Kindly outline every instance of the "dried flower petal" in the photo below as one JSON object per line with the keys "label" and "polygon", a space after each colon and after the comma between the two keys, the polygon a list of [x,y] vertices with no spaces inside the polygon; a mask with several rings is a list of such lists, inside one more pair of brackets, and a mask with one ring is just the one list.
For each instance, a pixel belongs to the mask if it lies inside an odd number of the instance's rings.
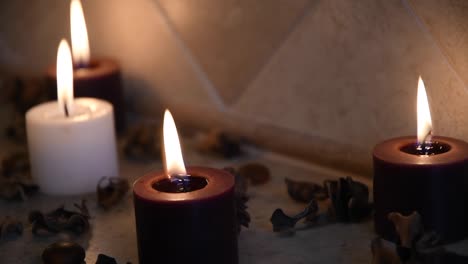
{"label": "dried flower petal", "polygon": [[57,242],[50,245],[46,247],[42,254],[42,259],[44,263],[51,264],[84,264],[85,255],[85,251],[79,244],[72,242],[68,242],[62,241],[64,242]]}
{"label": "dried flower petal", "polygon": [[279,232],[287,230],[293,229],[297,222],[303,218],[309,217],[311,215],[316,215],[318,211],[318,206],[316,201],[312,200],[303,211],[296,215],[291,217],[285,214],[282,209],[276,209],[271,216],[270,221],[272,223],[274,232]]}
{"label": "dried flower petal", "polygon": [[14,218],[8,217],[8,216],[0,220],[0,238],[11,236],[18,236],[22,234],[23,230],[23,226],[22,222]]}
{"label": "dried flower petal", "polygon": [[218,129],[213,129],[205,135],[204,135],[197,145],[197,149],[203,153],[214,154],[220,156],[224,158],[232,158],[240,156],[243,154],[241,147],[241,139],[228,133]]}
{"label": "dried flower petal", "polygon": [[32,234],[39,236],[43,236],[50,235],[65,231],[71,232],[77,235],[79,235],[85,232],[89,229],[89,212],[86,205],[86,201],[84,199],[80,205],[76,204],[73,205],[80,211],[71,211],[67,210],[62,206],[46,214],[39,211],[34,211],[30,212],[29,217],[29,222],[32,223]]}
{"label": "dried flower petal", "polygon": [[123,178],[117,177],[104,177],[100,179],[97,188],[97,192],[98,204],[102,207],[107,209],[118,203],[125,195],[129,189],[129,185],[128,180]]}
{"label": "dried flower petal", "polygon": [[318,184],[310,182],[300,181],[295,181],[285,177],[285,182],[287,187],[288,193],[291,198],[299,202],[309,202],[314,199],[323,200],[327,198],[327,194],[324,188]]}
{"label": "dried flower petal", "polygon": [[246,179],[248,179],[252,185],[259,185],[264,184],[270,180],[270,170],[265,165],[258,163],[247,163],[239,168],[239,174]]}

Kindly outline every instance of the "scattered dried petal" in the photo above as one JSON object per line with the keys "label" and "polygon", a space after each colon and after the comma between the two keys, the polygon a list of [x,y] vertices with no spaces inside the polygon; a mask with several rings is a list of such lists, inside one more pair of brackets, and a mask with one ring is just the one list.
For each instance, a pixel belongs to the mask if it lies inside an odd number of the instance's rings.
{"label": "scattered dried petal", "polygon": [[324,188],[318,184],[310,182],[300,181],[295,181],[285,177],[285,182],[287,187],[288,193],[291,198],[299,202],[309,202],[314,199],[323,200],[327,198],[327,194]]}
{"label": "scattered dried petal", "polygon": [[85,258],[85,251],[79,244],[72,242],[68,242],[62,241],[64,242],[57,242],[50,245],[46,247],[42,254],[42,259],[44,263],[51,264],[85,264],[84,260]]}
{"label": "scattered dried petal", "polygon": [[123,178],[117,177],[104,177],[100,179],[97,188],[97,192],[98,204],[102,207],[107,209],[118,203],[125,195],[129,189],[129,185],[128,180]]}
{"label": "scattered dried petal", "polygon": [[414,212],[408,216],[404,216],[398,212],[393,212],[388,215],[388,219],[394,224],[396,231],[400,239],[401,245],[404,247],[411,248],[415,240],[418,236],[423,234],[423,229],[421,216],[418,212]]}
{"label": "scattered dried petal", "polygon": [[224,158],[234,158],[242,155],[243,153],[241,147],[241,139],[218,129],[214,129],[204,135],[197,145],[197,149],[203,153],[214,154],[220,156]]}
{"label": "scattered dried petal", "polygon": [[71,232],[77,235],[84,233],[89,229],[89,212],[86,205],[86,201],[84,199],[81,205],[75,204],[74,205],[79,211],[73,211],[67,210],[62,206],[46,214],[39,211],[34,211],[30,212],[29,217],[29,222],[32,223],[32,234],[39,236],[43,236],[50,235],[65,231]]}
{"label": "scattered dried petal", "polygon": [[248,228],[251,219],[249,214],[247,210],[247,203],[249,199],[247,192],[247,185],[244,178],[240,176],[238,172],[232,167],[228,167],[223,169],[235,176],[235,202],[236,206],[237,224],[237,230],[239,234],[241,230],[241,226]]}
{"label": "scattered dried petal", "polygon": [[6,216],[8,217],[6,217],[0,221],[0,238],[14,236],[18,236],[22,234],[23,232],[23,226],[22,222],[17,219],[13,218]]}
{"label": "scattered dried petal", "polygon": [[127,158],[132,159],[146,161],[150,160],[153,161],[157,159],[161,159],[161,130],[159,124],[151,123],[142,123],[129,128],[124,145],[124,153]]}
{"label": "scattered dried petal", "polygon": [[117,264],[117,261],[113,258],[103,254],[99,254],[97,259],[96,264]]}
{"label": "scattered dried petal", "polygon": [[393,247],[385,246],[380,238],[375,238],[377,239],[372,240],[371,244],[372,258],[372,264],[400,264],[403,262],[401,262],[399,257],[396,253],[394,248]]}
{"label": "scattered dried petal", "polygon": [[293,229],[297,222],[303,218],[309,217],[311,215],[316,215],[318,211],[318,206],[316,201],[312,200],[303,211],[296,215],[292,217],[285,214],[282,209],[276,209],[271,216],[270,220],[273,226],[273,231],[278,232],[285,231]]}
{"label": "scattered dried petal", "polygon": [[239,168],[239,174],[246,179],[248,179],[252,185],[259,185],[264,184],[270,180],[270,173],[269,169],[265,165],[258,163],[249,163],[244,165]]}

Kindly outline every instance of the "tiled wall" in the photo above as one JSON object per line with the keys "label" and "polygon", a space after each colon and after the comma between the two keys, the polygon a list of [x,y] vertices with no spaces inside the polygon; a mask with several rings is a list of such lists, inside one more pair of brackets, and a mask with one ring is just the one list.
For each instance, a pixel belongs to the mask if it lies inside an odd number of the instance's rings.
{"label": "tiled wall", "polygon": [[[117,57],[123,68],[128,100],[138,103],[133,107],[149,116],[161,113],[161,106],[171,106],[176,119],[205,127],[221,126],[246,136],[268,147],[331,166],[350,169],[367,175],[371,174],[371,151],[376,142],[394,136],[416,134],[416,95],[417,77],[421,74],[427,86],[436,134],[451,136],[468,140],[468,94],[465,86],[468,78],[468,2],[461,0],[230,0],[83,0],[93,55]],[[47,0],[39,1],[17,0],[0,3],[0,67],[38,75],[55,59],[56,48],[60,38],[68,35],[68,0]]]}

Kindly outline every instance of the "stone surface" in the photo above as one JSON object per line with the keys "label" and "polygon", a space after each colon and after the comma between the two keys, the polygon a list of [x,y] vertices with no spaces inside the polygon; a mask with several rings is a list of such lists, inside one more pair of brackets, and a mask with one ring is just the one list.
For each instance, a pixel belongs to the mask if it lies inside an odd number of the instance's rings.
{"label": "stone surface", "polygon": [[309,0],[263,0],[259,1],[241,0],[203,0],[199,1],[183,0],[178,1],[166,0],[158,0],[182,38],[193,53],[225,102],[230,103],[234,102],[267,61],[276,48],[280,46],[285,37],[298,20],[308,9]]}
{"label": "stone surface", "polygon": [[[291,214],[302,210],[306,204],[296,203],[288,196],[284,181],[284,177],[321,183],[326,179],[332,179],[350,174],[305,163],[272,153],[254,149],[248,150],[249,156],[233,161],[215,159],[210,156],[201,156],[194,149],[194,141],[183,140],[186,165],[195,164],[220,168],[230,165],[238,166],[248,161],[260,162],[271,168],[272,178],[267,184],[258,186],[249,186],[248,193],[250,200],[248,204],[251,221],[250,228],[242,230],[239,239],[239,250],[240,264],[277,264],[289,263],[293,264],[308,263],[353,263],[357,264],[370,263],[371,257],[370,242],[374,235],[371,221],[355,224],[334,224],[307,229],[300,223],[294,237],[285,237],[272,232],[272,227],[269,220],[273,211],[277,208],[282,208],[286,213]],[[100,253],[114,257],[118,263],[137,262],[137,250],[132,196],[130,191],[121,203],[109,210],[102,210],[97,206],[95,195],[64,197],[54,197],[40,194],[24,203],[7,202],[0,200],[0,210],[3,215],[14,216],[26,221],[28,212],[33,209],[47,211],[63,204],[69,206],[83,198],[87,199],[91,216],[91,233],[74,240],[86,249],[86,263],[94,263]],[[0,259],[5,263],[41,263],[40,254],[46,246],[59,240],[65,236],[54,236],[47,238],[36,238],[31,235],[30,226],[26,225],[23,236],[14,240],[0,240]],[[121,161],[121,176],[127,178],[131,182],[151,169],[161,170],[160,162],[144,163]],[[467,240],[449,247],[456,252],[467,252],[468,246]],[[366,184],[370,184],[368,180],[362,179]],[[357,180],[358,176],[353,175]]]}

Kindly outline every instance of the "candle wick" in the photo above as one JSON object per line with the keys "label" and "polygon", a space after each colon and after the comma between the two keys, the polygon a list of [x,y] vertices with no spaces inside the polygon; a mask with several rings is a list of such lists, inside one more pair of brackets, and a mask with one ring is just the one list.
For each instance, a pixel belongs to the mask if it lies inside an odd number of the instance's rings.
{"label": "candle wick", "polygon": [[64,108],[65,116],[68,117],[69,117],[69,112],[68,107],[66,103],[64,103]]}
{"label": "candle wick", "polygon": [[191,189],[189,183],[190,183],[189,176],[187,175],[174,175],[172,179],[176,183],[178,191],[181,192],[187,192],[191,191]]}

